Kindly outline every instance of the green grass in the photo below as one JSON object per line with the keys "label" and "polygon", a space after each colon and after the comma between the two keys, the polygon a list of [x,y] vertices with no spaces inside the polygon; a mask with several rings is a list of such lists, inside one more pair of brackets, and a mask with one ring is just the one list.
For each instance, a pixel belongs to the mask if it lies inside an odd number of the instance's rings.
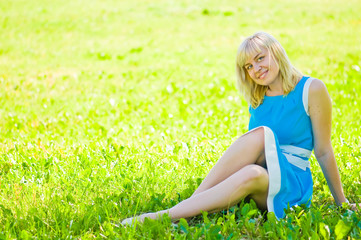
{"label": "green grass", "polygon": [[324,80],[333,100],[333,121],[332,140],[346,195],[350,201],[359,202],[361,193],[360,185],[361,133],[360,121],[361,65],[361,4],[358,0],[306,1],[269,0],[259,1],[122,1],[58,1],[27,1],[13,0],[0,2],[0,239],[33,239],[54,238],[58,239],[127,238],[181,239],[300,238],[325,239],[361,238],[361,213],[336,208],[317,161],[312,157],[311,162],[314,179],[314,198],[310,209],[297,208],[289,212],[286,218],[277,222],[271,214],[267,217],[257,210],[253,203],[242,203],[227,213],[206,214],[172,226],[168,218],[158,221],[148,221],[136,228],[124,228],[118,224],[122,219],[135,214],[167,208],[190,196],[228,146],[247,130],[248,116],[247,105],[236,89],[234,67],[236,50],[241,39],[259,30],[270,32],[282,43],[294,65],[306,74]]}

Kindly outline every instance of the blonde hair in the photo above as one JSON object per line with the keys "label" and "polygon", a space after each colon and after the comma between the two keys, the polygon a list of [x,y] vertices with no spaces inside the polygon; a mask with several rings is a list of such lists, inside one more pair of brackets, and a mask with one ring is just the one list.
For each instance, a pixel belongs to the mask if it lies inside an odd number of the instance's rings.
{"label": "blonde hair", "polygon": [[246,38],[241,44],[238,49],[236,61],[236,66],[237,84],[239,89],[244,96],[247,102],[254,108],[258,107],[262,103],[268,87],[255,83],[250,77],[247,70],[245,68],[246,61],[256,53],[261,52],[261,47],[266,48],[275,62],[279,65],[279,73],[283,86],[283,90],[285,95],[292,91],[301,77],[302,77],[302,73],[295,68],[291,63],[284,49],[278,41],[274,37],[267,33],[263,32],[258,32],[253,35]]}

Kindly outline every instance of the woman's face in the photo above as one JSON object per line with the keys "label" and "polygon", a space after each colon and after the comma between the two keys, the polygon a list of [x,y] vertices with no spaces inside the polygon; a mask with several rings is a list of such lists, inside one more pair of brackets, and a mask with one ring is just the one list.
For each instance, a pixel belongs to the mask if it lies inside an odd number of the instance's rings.
{"label": "woman's face", "polygon": [[263,47],[260,47],[261,51],[253,54],[250,57],[246,62],[244,67],[253,81],[260,85],[269,86],[279,81],[279,66],[278,64],[267,49]]}

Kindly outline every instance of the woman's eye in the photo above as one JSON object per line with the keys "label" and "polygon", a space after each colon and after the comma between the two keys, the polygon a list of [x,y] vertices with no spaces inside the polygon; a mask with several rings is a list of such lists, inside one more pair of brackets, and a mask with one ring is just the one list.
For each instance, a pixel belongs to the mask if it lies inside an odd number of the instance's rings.
{"label": "woman's eye", "polygon": [[263,60],[264,56],[262,56],[258,58],[258,62],[259,61]]}
{"label": "woman's eye", "polygon": [[252,67],[252,65],[249,65],[245,68],[248,70],[250,70]]}

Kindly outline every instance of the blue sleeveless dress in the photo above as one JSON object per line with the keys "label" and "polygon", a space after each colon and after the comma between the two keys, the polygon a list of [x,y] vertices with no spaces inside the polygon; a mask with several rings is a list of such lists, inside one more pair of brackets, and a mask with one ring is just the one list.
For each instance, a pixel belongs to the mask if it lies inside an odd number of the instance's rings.
{"label": "blue sleeveless dress", "polygon": [[314,145],[311,121],[308,112],[308,91],[312,78],[307,77],[303,77],[288,95],[274,96],[265,96],[262,104],[255,109],[250,106],[249,111],[251,115],[249,125],[250,131],[260,127],[264,127],[265,139],[265,153],[267,168],[269,176],[269,184],[267,206],[269,212],[274,212],[277,218],[283,218],[285,214],[284,209],[297,205],[305,204],[309,207],[312,196],[313,188],[313,184],[309,160]]}

